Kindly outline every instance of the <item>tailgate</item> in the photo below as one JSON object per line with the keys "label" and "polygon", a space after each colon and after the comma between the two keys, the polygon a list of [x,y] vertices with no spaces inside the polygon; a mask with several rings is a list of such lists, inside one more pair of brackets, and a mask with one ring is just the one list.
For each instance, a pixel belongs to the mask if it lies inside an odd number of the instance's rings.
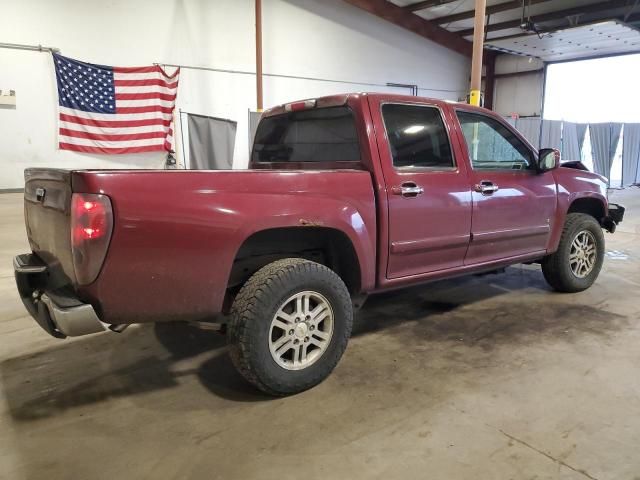
{"label": "tailgate", "polygon": [[25,187],[24,200],[25,220],[28,239],[33,252],[49,266],[50,280],[56,287],[71,283],[75,283],[75,278],[72,258],[70,229],[71,181],[71,171],[55,169],[26,169],[25,174]]}

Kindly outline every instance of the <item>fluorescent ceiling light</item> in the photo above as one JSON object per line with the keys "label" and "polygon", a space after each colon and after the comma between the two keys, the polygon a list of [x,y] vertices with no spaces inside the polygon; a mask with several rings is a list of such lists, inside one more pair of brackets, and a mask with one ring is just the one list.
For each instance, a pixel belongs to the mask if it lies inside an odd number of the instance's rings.
{"label": "fluorescent ceiling light", "polygon": [[404,129],[403,132],[407,134],[414,134],[419,132],[425,129],[425,125],[413,125]]}

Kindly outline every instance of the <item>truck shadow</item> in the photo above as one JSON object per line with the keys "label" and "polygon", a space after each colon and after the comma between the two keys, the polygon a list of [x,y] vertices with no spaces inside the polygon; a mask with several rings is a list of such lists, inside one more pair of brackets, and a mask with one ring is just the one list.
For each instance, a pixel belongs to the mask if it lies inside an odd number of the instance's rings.
{"label": "truck shadow", "polygon": [[[5,360],[0,365],[2,387],[10,415],[17,421],[27,421],[54,416],[68,410],[103,403],[110,399],[121,397],[135,398],[146,393],[174,389],[171,409],[194,408],[194,403],[208,404],[210,394],[236,402],[268,401],[272,399],[254,390],[234,369],[227,353],[225,336],[187,324],[158,324],[131,327],[122,334],[102,334],[58,343],[46,350]],[[558,301],[544,301],[551,295],[537,271],[509,271],[505,274],[488,279],[467,278],[436,283],[372,297],[356,316],[353,329],[354,343],[359,344],[357,339],[382,330],[386,337],[417,345],[432,342],[474,349],[473,357],[488,355],[497,345],[530,343],[563,333],[562,338],[571,341],[581,335],[606,336],[625,326],[627,319],[592,306],[567,304]],[[524,309],[522,301],[507,301],[496,297],[511,293],[529,302],[529,297],[538,296],[536,307]],[[453,362],[465,362],[465,353],[458,349]],[[363,349],[358,355],[377,355],[374,349]],[[425,351],[423,361],[428,362],[431,352]],[[348,373],[351,366],[338,367]]]}

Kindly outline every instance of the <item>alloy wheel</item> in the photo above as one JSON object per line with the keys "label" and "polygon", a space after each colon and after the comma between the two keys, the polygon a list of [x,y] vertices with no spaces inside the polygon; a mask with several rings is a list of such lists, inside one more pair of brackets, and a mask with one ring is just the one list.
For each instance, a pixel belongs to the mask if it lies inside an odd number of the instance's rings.
{"label": "alloy wheel", "polygon": [[581,230],[575,237],[571,245],[569,260],[571,271],[578,278],[583,278],[589,275],[595,266],[597,258],[596,241],[594,236],[589,230]]}
{"label": "alloy wheel", "polygon": [[271,322],[269,334],[269,349],[272,357],[278,365],[288,370],[300,370],[306,368],[316,362],[324,353],[330,344],[334,326],[334,315],[330,303],[322,294],[312,291],[303,291],[293,295],[284,301],[275,314]]}

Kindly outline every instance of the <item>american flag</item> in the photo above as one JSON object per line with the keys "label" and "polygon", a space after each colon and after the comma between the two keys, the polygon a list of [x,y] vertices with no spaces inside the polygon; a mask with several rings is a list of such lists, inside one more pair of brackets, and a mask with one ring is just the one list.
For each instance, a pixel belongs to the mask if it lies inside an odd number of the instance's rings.
{"label": "american flag", "polygon": [[172,122],[179,76],[179,69],[172,75],[167,75],[160,66],[136,67],[115,67],[86,63],[53,53],[57,82],[59,105],[59,148],[87,153],[118,154],[172,150],[173,136]]}

